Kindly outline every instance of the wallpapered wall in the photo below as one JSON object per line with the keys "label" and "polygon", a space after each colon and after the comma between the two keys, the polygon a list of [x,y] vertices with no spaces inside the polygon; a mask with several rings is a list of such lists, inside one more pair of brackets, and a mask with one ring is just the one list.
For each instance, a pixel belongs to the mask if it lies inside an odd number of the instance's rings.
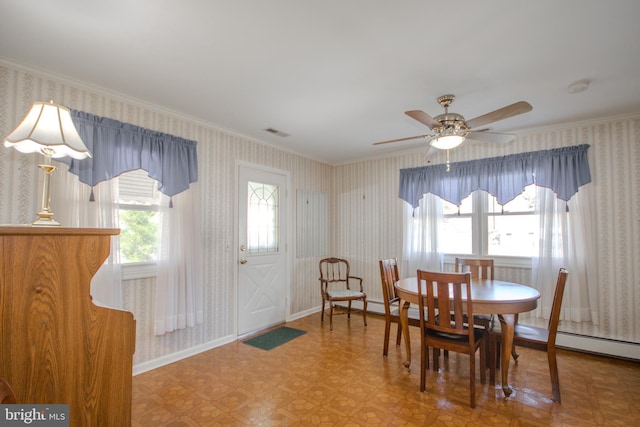
{"label": "wallpapered wall", "polygon": [[[301,189],[329,194],[329,253],[351,259],[353,273],[363,277],[370,300],[382,301],[377,259],[402,255],[404,204],[397,196],[399,169],[423,165],[425,161],[419,152],[404,153],[394,157],[369,160],[346,165],[332,166],[304,158],[213,127],[177,113],[111,93],[7,63],[0,63],[0,134],[4,135],[16,126],[33,101],[50,99],[70,107],[198,141],[199,164],[205,268],[205,324],[157,337],[152,334],[152,316],[155,278],[125,280],[122,285],[124,308],[133,312],[137,320],[136,366],[165,357],[233,339],[235,266],[232,251],[225,251],[225,242],[234,242],[235,161],[244,161],[288,171],[291,175],[290,195]],[[585,143],[591,144],[589,155],[593,181],[598,200],[597,206],[598,236],[599,324],[562,324],[565,330],[601,337],[640,342],[640,242],[640,115],[601,120],[523,133],[508,146],[468,145],[451,152],[451,162]],[[37,167],[38,157],[0,148],[0,223],[30,223],[37,210],[40,178]],[[290,314],[294,317],[316,312],[320,304],[317,277],[317,258],[297,258],[292,254]],[[501,266],[496,272],[502,279],[530,284],[529,268]],[[444,162],[443,155],[430,159],[434,163]]]}
{"label": "wallpapered wall", "polygon": [[[206,315],[204,324],[157,337],[153,335],[152,322],[155,278],[147,278],[124,281],[122,287],[124,308],[133,312],[137,321],[137,338],[134,365],[215,342],[233,338],[235,313],[233,251],[225,251],[225,243],[234,241],[235,161],[242,161],[288,171],[291,177],[290,197],[294,197],[296,189],[330,193],[332,167],[223,131],[168,111],[117,95],[111,94],[73,82],[65,81],[11,64],[0,63],[0,135],[5,135],[17,125],[34,101],[51,100],[69,107],[198,141],[199,171],[199,190],[203,196],[201,207],[205,268],[205,305]],[[39,207],[39,156],[22,154],[14,150],[0,147],[0,224],[22,224],[32,222]],[[297,259],[293,255],[290,298],[291,314],[321,305],[317,282],[317,259]]]}
{"label": "wallpapered wall", "polygon": [[[585,322],[581,323],[562,322],[560,328],[564,331],[631,342],[640,343],[640,116],[636,115],[599,120],[522,133],[512,143],[505,146],[493,145],[467,145],[450,152],[452,162],[567,146],[585,143],[592,145],[588,153],[594,192],[597,198],[594,206],[597,232],[596,241],[598,285],[598,323]],[[353,270],[362,275],[369,286],[367,293],[371,299],[382,300],[377,259],[397,256],[402,258],[402,246],[404,203],[397,197],[399,169],[425,165],[424,157],[415,153],[335,167],[332,206],[336,220],[332,228],[335,253],[348,256],[354,260]],[[496,268],[496,276],[504,280],[531,284],[531,272],[529,268],[503,266]],[[431,159],[433,164],[445,162],[444,152]],[[531,322],[546,325],[546,321],[531,318]]]}

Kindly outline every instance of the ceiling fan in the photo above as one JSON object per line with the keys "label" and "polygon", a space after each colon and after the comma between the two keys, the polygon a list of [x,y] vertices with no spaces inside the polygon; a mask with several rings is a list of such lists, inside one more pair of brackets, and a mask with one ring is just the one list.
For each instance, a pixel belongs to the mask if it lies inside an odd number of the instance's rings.
{"label": "ceiling fan", "polygon": [[513,140],[514,136],[509,134],[490,132],[483,130],[474,130],[481,126],[531,111],[532,107],[528,102],[520,101],[466,121],[462,115],[455,113],[450,113],[448,109],[455,99],[455,95],[444,95],[437,98],[438,103],[444,108],[445,113],[432,117],[423,111],[419,110],[406,111],[405,114],[427,126],[433,133],[410,137],[378,142],[372,145],[378,145],[421,138],[429,139],[430,146],[438,149],[447,150],[457,147],[466,140],[499,143],[507,143]]}

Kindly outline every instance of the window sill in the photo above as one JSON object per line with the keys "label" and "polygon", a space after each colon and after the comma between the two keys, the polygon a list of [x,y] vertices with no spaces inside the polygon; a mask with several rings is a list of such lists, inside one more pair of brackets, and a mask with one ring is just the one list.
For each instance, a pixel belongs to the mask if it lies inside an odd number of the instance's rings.
{"label": "window sill", "polygon": [[121,265],[121,274],[122,280],[131,280],[149,278],[155,278],[157,275],[157,263],[153,262],[148,262],[146,263],[130,263]]}
{"label": "window sill", "polygon": [[[528,269],[532,269],[532,259],[527,257],[517,257],[495,256],[482,256],[481,258],[493,258],[496,267],[519,268]],[[477,256],[471,255],[444,255],[444,264],[454,264],[456,256],[464,258],[474,258]]]}

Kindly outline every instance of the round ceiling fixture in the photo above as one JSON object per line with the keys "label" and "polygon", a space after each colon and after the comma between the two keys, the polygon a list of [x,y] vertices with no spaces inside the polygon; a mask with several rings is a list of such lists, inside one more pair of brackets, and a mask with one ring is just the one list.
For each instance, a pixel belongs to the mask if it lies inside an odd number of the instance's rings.
{"label": "round ceiling fixture", "polygon": [[584,79],[586,80],[581,80],[571,84],[568,88],[568,92],[571,94],[575,94],[578,93],[583,92],[588,89],[590,82],[591,81]]}

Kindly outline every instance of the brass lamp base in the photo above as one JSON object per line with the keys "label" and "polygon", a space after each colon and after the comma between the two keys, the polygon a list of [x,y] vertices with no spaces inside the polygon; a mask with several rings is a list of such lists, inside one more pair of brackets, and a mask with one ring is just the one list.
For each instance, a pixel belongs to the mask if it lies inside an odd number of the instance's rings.
{"label": "brass lamp base", "polygon": [[38,214],[39,218],[30,224],[33,226],[42,227],[48,227],[61,226],[61,224],[53,218],[53,213],[49,212],[39,212]]}
{"label": "brass lamp base", "polygon": [[57,168],[51,164],[51,157],[52,151],[48,148],[43,148],[42,151],[44,155],[45,163],[37,166],[43,170],[43,179],[41,201],[41,208],[38,214],[39,218],[31,224],[32,226],[45,227],[54,227],[62,225],[53,218],[53,213],[50,208],[50,179],[51,175]]}

